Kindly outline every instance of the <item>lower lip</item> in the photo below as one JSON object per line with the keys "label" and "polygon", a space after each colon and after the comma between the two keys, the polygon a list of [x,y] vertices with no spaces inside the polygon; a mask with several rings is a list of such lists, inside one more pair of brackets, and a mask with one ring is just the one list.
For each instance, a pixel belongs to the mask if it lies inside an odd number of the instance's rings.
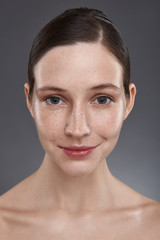
{"label": "lower lip", "polygon": [[75,151],[63,148],[62,149],[66,155],[67,155],[73,158],[82,158],[87,156],[93,152],[93,151],[96,147],[93,148],[85,150],[81,150],[77,151],[75,149]]}

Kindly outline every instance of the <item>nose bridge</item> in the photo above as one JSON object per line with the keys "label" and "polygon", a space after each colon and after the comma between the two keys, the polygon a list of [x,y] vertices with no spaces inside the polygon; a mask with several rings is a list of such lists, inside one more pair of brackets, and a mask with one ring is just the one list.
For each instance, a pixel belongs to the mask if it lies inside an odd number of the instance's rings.
{"label": "nose bridge", "polygon": [[76,103],[78,104],[75,104],[70,112],[67,120],[66,129],[66,133],[72,135],[77,136],[75,137],[80,137],[82,136],[90,133],[89,121],[86,107],[82,106],[82,104],[80,103]]}

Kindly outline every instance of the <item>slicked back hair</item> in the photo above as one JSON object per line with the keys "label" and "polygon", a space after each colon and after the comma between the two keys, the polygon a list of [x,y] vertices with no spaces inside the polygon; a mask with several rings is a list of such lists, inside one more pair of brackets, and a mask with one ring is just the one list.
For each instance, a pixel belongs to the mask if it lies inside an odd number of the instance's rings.
{"label": "slicked back hair", "polygon": [[123,70],[123,80],[124,90],[127,97],[129,97],[130,70],[130,62],[128,50],[123,41],[121,36],[119,32],[112,22],[107,18],[103,12],[96,9],[92,9],[84,7],[79,8],[70,9],[53,19],[43,27],[34,40],[30,53],[28,67],[28,78],[30,87],[29,96],[31,100],[33,92],[35,79],[34,78],[34,66],[41,58],[46,52],[55,47],[59,46],[72,45],[76,43],[81,42],[94,43],[99,42],[111,52],[117,59],[121,65]]}

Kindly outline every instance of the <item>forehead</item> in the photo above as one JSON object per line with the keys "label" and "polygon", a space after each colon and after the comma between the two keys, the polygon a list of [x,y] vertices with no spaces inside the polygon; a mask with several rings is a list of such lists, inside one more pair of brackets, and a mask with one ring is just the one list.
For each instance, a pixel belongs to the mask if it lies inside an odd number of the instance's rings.
{"label": "forehead", "polygon": [[89,87],[98,83],[109,83],[114,84],[120,87],[123,85],[122,74],[122,67],[114,55],[105,47],[104,47],[99,43],[78,43],[73,45],[62,46],[56,47],[48,51],[39,61],[34,68],[35,86],[40,87],[56,84],[57,85],[72,87],[73,83],[77,88],[78,86],[85,87]]}

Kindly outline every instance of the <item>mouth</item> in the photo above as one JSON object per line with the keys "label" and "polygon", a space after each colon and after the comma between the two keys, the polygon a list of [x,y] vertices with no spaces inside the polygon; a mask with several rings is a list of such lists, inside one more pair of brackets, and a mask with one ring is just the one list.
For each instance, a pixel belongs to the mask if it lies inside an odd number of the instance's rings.
{"label": "mouth", "polygon": [[76,146],[64,147],[60,147],[66,155],[67,155],[73,158],[83,158],[87,156],[93,152],[94,150],[98,145],[96,146],[78,146],[80,147]]}

